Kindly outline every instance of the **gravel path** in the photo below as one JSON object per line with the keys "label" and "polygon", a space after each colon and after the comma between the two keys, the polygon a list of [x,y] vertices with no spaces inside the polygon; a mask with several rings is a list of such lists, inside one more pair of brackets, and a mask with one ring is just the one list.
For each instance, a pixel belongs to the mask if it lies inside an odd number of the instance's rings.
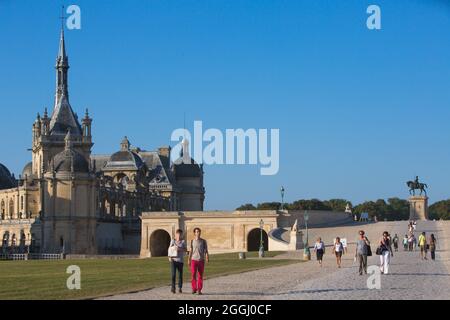
{"label": "gravel path", "polygon": [[[327,244],[332,242],[335,236],[346,237],[349,242],[349,252],[343,258],[343,268],[338,270],[334,257],[329,249],[325,256],[324,267],[320,269],[315,261],[284,266],[210,279],[205,282],[204,296],[191,295],[188,284],[185,288],[186,293],[182,295],[174,295],[170,293],[169,287],[157,288],[152,290],[104,298],[115,300],[167,300],[171,299],[196,300],[271,300],[334,299],[357,300],[380,299],[450,299],[450,254],[449,249],[450,223],[444,222],[418,222],[417,234],[425,230],[427,234],[434,233],[438,240],[437,261],[423,261],[419,259],[419,252],[410,253],[401,251],[395,254],[391,264],[390,275],[381,275],[381,290],[368,290],[367,285],[368,276],[359,276],[357,267],[353,260],[355,247],[354,242],[360,229],[364,229],[372,243],[372,249],[375,251],[377,241],[384,230],[393,234],[397,233],[401,240],[404,236],[406,228],[406,222],[383,222],[375,224],[316,229],[310,230],[310,239],[314,239],[321,234]],[[288,252],[276,258],[302,259],[302,252]],[[369,259],[369,266],[379,264],[379,257],[375,255]]]}

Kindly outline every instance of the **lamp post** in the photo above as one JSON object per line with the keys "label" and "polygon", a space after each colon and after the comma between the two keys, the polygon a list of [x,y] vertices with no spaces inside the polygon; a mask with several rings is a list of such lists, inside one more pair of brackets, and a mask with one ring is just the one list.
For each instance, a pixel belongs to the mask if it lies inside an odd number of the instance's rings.
{"label": "lamp post", "polygon": [[309,241],[308,228],[308,224],[309,216],[307,212],[308,211],[305,211],[304,218],[306,230],[306,241],[304,250],[304,254],[303,258],[308,261],[311,260],[311,255],[309,247]]}
{"label": "lamp post", "polygon": [[284,200],[285,190],[283,186],[282,186],[280,191],[281,193],[281,200],[282,198],[281,206],[281,210],[284,210]]}
{"label": "lamp post", "polygon": [[259,254],[259,258],[264,258],[265,254],[264,253],[264,247],[263,234],[264,222],[261,218],[260,225],[260,231],[261,235],[260,242]]}

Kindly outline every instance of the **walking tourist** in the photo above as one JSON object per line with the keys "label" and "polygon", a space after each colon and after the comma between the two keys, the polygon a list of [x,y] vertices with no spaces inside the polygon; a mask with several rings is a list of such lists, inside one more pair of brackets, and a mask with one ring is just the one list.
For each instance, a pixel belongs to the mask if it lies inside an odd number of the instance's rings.
{"label": "walking tourist", "polygon": [[407,251],[408,249],[408,235],[404,235],[406,236],[403,238],[403,243],[404,251]]}
{"label": "walking tourist", "polygon": [[408,240],[409,250],[410,252],[415,251],[416,243],[417,245],[417,240],[413,233],[411,233]]}
{"label": "walking tourist", "polygon": [[408,231],[410,234],[413,233],[414,229],[413,228],[413,223],[411,220],[408,225]]}
{"label": "walking tourist", "polygon": [[209,262],[209,257],[207,241],[201,238],[201,228],[194,228],[194,238],[191,243],[190,251],[189,256],[189,266],[191,267],[192,281],[192,293],[202,295],[203,285],[203,278],[205,266],[205,262]]}
{"label": "walking tourist", "polygon": [[321,238],[319,237],[316,242],[314,248],[315,253],[316,253],[317,260],[319,263],[320,267],[322,267],[323,260],[323,256],[325,252],[325,245]]}
{"label": "walking tourist", "polygon": [[334,244],[334,250],[333,250],[336,257],[338,268],[341,268],[342,257],[344,250],[343,244],[341,242],[339,237],[337,237]]}
{"label": "walking tourist", "polygon": [[431,255],[431,258],[434,262],[435,260],[436,244],[436,239],[434,235],[435,234],[431,234],[429,243],[429,247]]}
{"label": "walking tourist", "polygon": [[389,273],[390,259],[392,256],[393,258],[393,253],[391,245],[391,240],[388,232],[385,231],[381,239],[379,244],[379,248],[377,250],[380,255],[380,269],[381,273],[386,275]]}
{"label": "walking tourist", "polygon": [[184,258],[187,251],[187,247],[186,242],[182,239],[183,233],[182,229],[176,231],[175,239],[171,241],[169,249],[169,259],[171,263],[172,283],[171,292],[175,294],[176,292],[176,277],[178,272],[178,281],[179,279],[178,285],[179,293],[182,293],[183,284],[183,280]]}
{"label": "walking tourist", "polygon": [[420,256],[422,260],[427,260],[427,245],[426,234],[427,233],[423,232],[422,233],[419,237],[418,243],[420,248]]}
{"label": "walking tourist", "polygon": [[392,239],[394,247],[395,252],[398,252],[399,239],[397,234],[396,233],[393,239]]}
{"label": "walking tourist", "polygon": [[414,220],[412,225],[413,227],[413,231],[416,231],[417,226],[417,222]]}
{"label": "walking tourist", "polygon": [[356,258],[358,259],[359,263],[359,274],[362,275],[364,270],[365,275],[366,273],[367,275],[367,258],[368,256],[370,243],[368,239],[365,235],[365,232],[361,230],[359,233],[360,237],[357,242],[355,257]]}
{"label": "walking tourist", "polygon": [[414,237],[414,236],[411,232],[408,238],[408,248],[411,253],[413,251]]}

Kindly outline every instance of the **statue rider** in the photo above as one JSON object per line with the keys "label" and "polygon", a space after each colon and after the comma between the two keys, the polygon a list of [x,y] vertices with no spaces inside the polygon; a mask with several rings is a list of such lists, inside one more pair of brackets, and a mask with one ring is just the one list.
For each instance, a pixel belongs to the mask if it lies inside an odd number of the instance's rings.
{"label": "statue rider", "polygon": [[415,183],[415,187],[418,188],[419,188],[419,179],[417,175],[414,182]]}

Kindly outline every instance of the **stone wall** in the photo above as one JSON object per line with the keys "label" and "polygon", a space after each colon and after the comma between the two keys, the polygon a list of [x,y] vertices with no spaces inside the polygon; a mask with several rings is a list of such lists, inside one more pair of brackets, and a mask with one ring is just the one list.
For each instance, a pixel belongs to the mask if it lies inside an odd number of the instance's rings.
{"label": "stone wall", "polygon": [[[297,220],[300,229],[304,229],[304,211],[270,211],[256,210],[254,211],[219,211],[197,212],[156,212],[144,213],[142,217],[141,254],[143,258],[166,255],[170,240],[174,238],[177,229],[183,230],[189,246],[193,236],[193,230],[197,227],[202,228],[202,237],[208,241],[210,253],[245,252],[249,248],[259,244],[260,234],[260,221],[264,222],[263,228],[266,235],[275,229],[280,228],[290,230]],[[316,211],[309,211],[309,227],[340,225],[351,222],[351,218],[348,214],[340,212]],[[269,237],[269,250],[287,250],[298,247],[298,244],[279,244]]]}
{"label": "stone wall", "polygon": [[[207,240],[210,253],[217,253],[238,252],[247,250],[249,233],[256,229],[259,233],[261,218],[264,222],[264,230],[267,234],[273,229],[277,227],[277,220],[278,214],[274,211],[252,211],[242,212],[213,211],[209,212],[175,212],[145,213],[142,218],[142,228],[141,257],[148,257],[155,256],[154,252],[159,251],[155,246],[155,243],[159,246],[165,234],[173,238],[177,229],[182,229],[185,233],[185,237],[189,245],[193,237],[193,230],[198,227],[202,230],[202,237]],[[161,252],[168,249],[164,248]]]}

